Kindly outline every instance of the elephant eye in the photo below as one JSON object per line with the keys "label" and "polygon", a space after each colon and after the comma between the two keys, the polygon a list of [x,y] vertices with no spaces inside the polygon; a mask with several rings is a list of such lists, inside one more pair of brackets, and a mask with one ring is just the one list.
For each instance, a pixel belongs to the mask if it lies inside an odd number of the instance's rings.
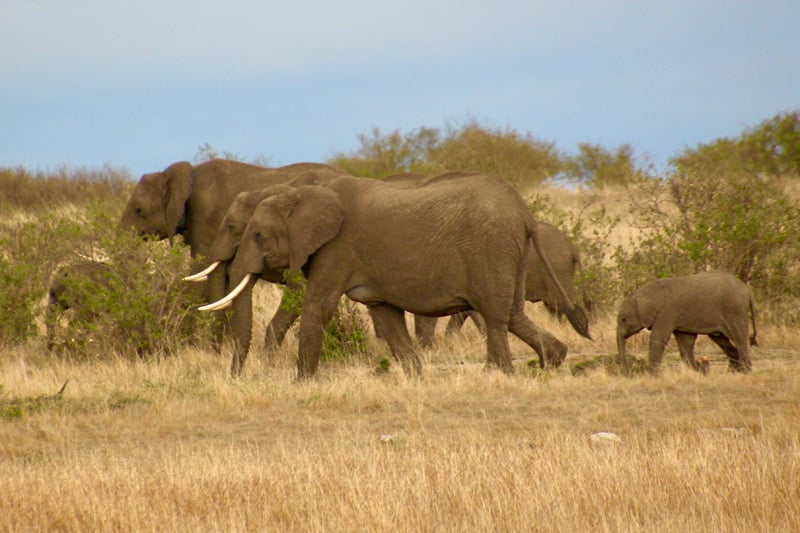
{"label": "elephant eye", "polygon": [[141,217],[143,213],[143,209],[140,207],[136,207],[135,209],[135,213],[136,215]]}
{"label": "elephant eye", "polygon": [[259,243],[261,242],[262,236],[260,232],[255,232],[254,235],[254,239]]}

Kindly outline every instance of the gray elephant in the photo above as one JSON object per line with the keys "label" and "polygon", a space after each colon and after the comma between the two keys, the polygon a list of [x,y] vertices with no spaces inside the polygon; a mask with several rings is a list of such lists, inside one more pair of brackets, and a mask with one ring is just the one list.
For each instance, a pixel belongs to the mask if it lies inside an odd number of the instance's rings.
{"label": "gray elephant", "polygon": [[[585,337],[591,339],[586,311],[592,307],[584,292],[582,296],[583,306],[577,305],[578,300],[577,291],[574,280],[576,271],[580,271],[580,257],[573,244],[561,230],[547,223],[540,222],[538,226],[540,240],[554,271],[571,302],[576,304],[573,311],[569,311],[562,296],[550,280],[540,258],[535,254],[530,254],[527,267],[525,299],[531,303],[542,302],[551,313],[557,316],[566,316],[576,332]],[[472,318],[482,331],[484,328],[482,319],[474,312],[456,313],[448,320],[446,334],[456,334],[468,317]],[[422,338],[423,345],[431,343],[433,338]]]}
{"label": "gray elephant", "polygon": [[537,225],[520,195],[506,182],[494,177],[475,175],[459,180],[445,180],[424,188],[399,186],[371,179],[345,177],[333,179],[324,186],[305,186],[289,192],[278,191],[260,202],[249,222],[229,271],[232,283],[238,286],[224,298],[200,309],[215,310],[234,304],[233,326],[236,343],[231,369],[234,376],[241,373],[250,343],[251,318],[248,310],[253,282],[263,272],[288,270],[293,277],[302,274],[307,279],[300,320],[298,378],[313,376],[318,365],[324,331],[342,294],[369,307],[374,321],[384,334],[395,357],[409,374],[421,373],[421,365],[405,326],[403,310],[432,317],[473,309],[479,311],[487,323],[487,365],[496,366],[506,372],[513,372],[507,334],[509,330],[543,354],[543,364],[559,366],[566,355],[567,347],[548,333],[537,328],[523,312],[525,267],[532,243],[567,303],[569,299],[556,278],[537,239]]}
{"label": "gray elephant", "polygon": [[[221,222],[212,246],[209,258],[211,265],[202,272],[183,278],[187,281],[204,281],[213,270],[226,272],[238,249],[244,231],[257,206],[262,200],[276,194],[289,192],[298,186],[324,183],[324,179],[319,180],[304,176],[285,184],[276,185],[258,190],[239,193],[231,204]],[[281,305],[267,327],[265,335],[265,348],[280,345],[289,329],[299,315],[296,309]],[[274,283],[286,283],[282,271],[263,269],[259,277],[263,280]],[[241,302],[237,312],[241,321],[242,316],[247,312]]]}
{"label": "gray elephant", "polygon": [[[557,289],[549,279],[545,267],[537,254],[530,254],[527,267],[525,299],[533,303],[542,301],[549,311],[558,316],[566,316],[575,330],[582,336],[591,339],[586,311],[591,305],[584,292],[583,299],[585,309],[577,305],[570,309]],[[567,294],[570,302],[577,303],[578,299],[574,280],[576,271],[580,269],[580,260],[578,252],[565,234],[557,228],[547,223],[538,222],[539,238],[556,275]],[[430,177],[412,173],[389,175],[383,181],[409,187],[422,187],[447,180],[458,179],[478,174],[477,173],[458,171]],[[416,337],[422,346],[432,346],[437,318],[415,316],[414,324]],[[471,317],[481,330],[486,330],[483,321],[479,314],[473,311],[456,313],[449,319],[446,330],[447,334],[455,334],[460,330],[467,317]]]}
{"label": "gray elephant", "polygon": [[88,260],[59,267],[51,280],[48,292],[48,298],[45,314],[46,336],[46,345],[48,350],[54,349],[56,324],[60,313],[73,308],[76,315],[74,319],[85,322],[97,316],[95,310],[82,299],[87,293],[89,287],[108,287],[113,275],[111,267],[106,263],[95,261]]}
{"label": "gray elephant", "polygon": [[[171,164],[165,171],[142,175],[128,202],[121,218],[120,225],[124,228],[134,228],[139,235],[172,240],[176,234],[182,235],[193,257],[201,257],[207,262],[213,255],[213,242],[223,217],[233,200],[240,192],[258,190],[271,185],[284,183],[294,180],[307,180],[312,184],[315,180],[345,175],[343,171],[330,165],[314,163],[300,163],[273,169],[269,169],[236,161],[216,159],[193,166],[188,161]],[[206,288],[206,299],[215,300],[226,294],[225,269],[216,269],[209,273]],[[218,341],[221,333],[219,328],[216,335]]]}
{"label": "gray elephant", "polygon": [[726,353],[731,369],[738,372],[750,372],[751,362],[748,352],[748,307],[750,312],[753,330],[749,345],[756,345],[756,318],[751,291],[744,283],[730,273],[714,270],[692,275],[654,280],[637,289],[624,299],[619,310],[617,320],[617,339],[620,365],[625,373],[629,372],[625,349],[626,339],[645,328],[651,330],[649,345],[649,362],[651,371],[657,372],[666,345],[671,335],[675,337],[682,358],[692,369],[703,370],[694,357],[694,346],[698,334],[705,334]]}

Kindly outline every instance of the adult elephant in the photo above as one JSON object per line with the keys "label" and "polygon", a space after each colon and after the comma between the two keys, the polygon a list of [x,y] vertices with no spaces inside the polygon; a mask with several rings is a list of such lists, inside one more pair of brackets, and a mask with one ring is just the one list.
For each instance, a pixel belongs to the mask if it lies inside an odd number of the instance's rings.
{"label": "adult elephant", "polygon": [[[285,184],[281,184],[253,191],[239,193],[229,207],[218,228],[209,257],[211,264],[203,271],[185,278],[186,281],[204,281],[214,271],[226,272],[237,251],[246,227],[258,204],[271,195],[288,192],[301,185],[321,183],[325,180],[309,179],[304,176]],[[267,327],[265,335],[265,347],[280,345],[289,329],[299,315],[298,311],[292,306],[281,305]],[[284,279],[283,271],[264,269],[259,276],[262,280],[274,283],[287,283],[292,287],[293,281]],[[251,314],[251,305],[243,303],[246,298],[242,297],[236,310],[239,322],[251,321],[252,317],[244,317]]]}
{"label": "adult elephant", "polygon": [[[583,305],[578,305],[578,291],[575,285],[575,274],[581,270],[580,255],[565,233],[549,223],[539,222],[539,237],[558,280],[566,292],[570,302],[576,304],[571,311],[561,294],[550,280],[541,259],[535,253],[529,256],[526,272],[525,299],[531,303],[542,302],[549,312],[557,316],[566,316],[576,332],[585,337],[591,339],[586,311],[592,307],[584,291],[582,295]],[[468,313],[457,313],[449,319],[445,333],[453,334],[458,332],[468,317],[473,318],[479,328],[483,329],[482,319],[473,312]]]}
{"label": "adult elephant", "polygon": [[[172,240],[175,235],[181,235],[189,247],[191,256],[203,258],[206,264],[212,255],[214,238],[224,215],[237,194],[295,180],[321,180],[348,174],[337,168],[329,165],[316,163],[300,163],[272,169],[230,160],[215,159],[196,165],[185,162],[176,162],[163,171],[143,175],[134,190],[121,217],[120,225],[124,228],[134,228],[139,235]],[[218,269],[209,275],[206,287],[206,299],[215,300],[226,294],[226,281],[224,269]],[[218,329],[217,340],[222,332]]]}
{"label": "adult elephant", "polygon": [[399,360],[408,374],[421,373],[421,365],[405,326],[403,310],[427,316],[441,316],[473,309],[479,311],[487,323],[487,365],[513,372],[507,334],[509,330],[543,354],[542,364],[559,366],[566,355],[567,347],[548,333],[537,328],[524,313],[524,282],[527,257],[533,242],[556,286],[561,287],[537,240],[537,225],[520,195],[505,180],[476,174],[460,180],[444,180],[426,187],[403,187],[371,179],[345,177],[333,179],[325,185],[300,187],[289,192],[277,190],[259,203],[247,226],[229,272],[234,289],[226,297],[200,309],[215,310],[234,304],[233,335],[237,339],[231,370],[235,376],[241,373],[249,347],[251,326],[249,314],[235,312],[242,301],[249,307],[249,296],[254,280],[266,270],[303,274],[307,280],[300,318],[298,376],[303,379],[314,374],[319,362],[324,331],[342,294],[368,306],[387,340],[394,357]]}
{"label": "adult elephant", "polygon": [[624,373],[628,372],[625,346],[626,339],[645,328],[651,330],[649,345],[649,361],[651,372],[657,372],[666,345],[673,334],[676,340],[681,357],[689,366],[696,370],[702,369],[694,357],[694,347],[698,333],[708,335],[728,356],[730,369],[739,372],[748,372],[752,369],[748,351],[748,308],[751,316],[753,332],[749,340],[751,345],[756,345],[756,319],[751,291],[746,285],[732,274],[717,269],[693,275],[654,280],[635,290],[623,300],[618,311],[617,324],[617,337],[619,361]]}
{"label": "adult elephant", "polygon": [[[525,289],[525,299],[533,303],[542,301],[550,312],[558,316],[566,316],[577,333],[591,340],[586,312],[590,304],[584,292],[582,299],[585,307],[577,305],[570,308],[558,289],[550,279],[541,258],[536,254],[530,254],[527,262]],[[562,231],[548,223],[538,222],[538,233],[540,241],[547,254],[548,259],[561,285],[566,292],[569,302],[578,303],[577,292],[574,281],[576,271],[580,271],[580,258],[577,250],[567,236]],[[422,187],[448,180],[456,180],[478,174],[473,172],[451,172],[444,174],[430,177],[418,174],[407,173],[387,176],[384,181],[408,187]],[[422,346],[432,346],[437,319],[432,317],[415,316],[414,324],[416,337]],[[486,330],[483,321],[477,311],[456,313],[449,319],[446,330],[449,335],[459,332],[467,317],[471,317],[481,330]]]}

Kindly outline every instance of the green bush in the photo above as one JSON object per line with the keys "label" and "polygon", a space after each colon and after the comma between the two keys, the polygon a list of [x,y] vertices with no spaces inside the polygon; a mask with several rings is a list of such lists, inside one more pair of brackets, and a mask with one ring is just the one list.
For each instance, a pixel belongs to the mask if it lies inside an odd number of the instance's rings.
{"label": "green bush", "polygon": [[512,129],[497,129],[484,126],[473,120],[459,127],[448,127],[444,133],[440,129],[421,127],[405,134],[397,130],[385,135],[376,128],[369,134],[359,135],[360,147],[351,153],[335,155],[329,162],[354,175],[366,177],[381,178],[394,173],[411,172],[431,175],[451,171],[472,171],[492,174],[505,178],[518,187],[527,187],[540,184],[543,180],[556,175],[562,168],[562,162],[554,144],[537,140],[530,134],[522,134]]}
{"label": "green bush", "polygon": [[[800,295],[800,206],[772,183],[753,174],[738,173],[697,175],[676,173],[661,182],[641,182],[633,189],[633,198],[646,199],[634,204],[634,212],[641,224],[640,236],[627,248],[618,250],[615,257],[620,273],[623,293],[652,278],[682,275],[717,268],[731,272],[754,287],[760,299],[775,304],[788,300],[796,301]],[[795,310],[795,319],[800,316]]]}
{"label": "green bush", "polygon": [[563,231],[578,251],[581,262],[581,270],[576,273],[576,286],[584,292],[592,307],[591,311],[602,311],[614,302],[618,292],[617,268],[612,259],[616,251],[609,243],[609,237],[619,223],[619,217],[611,217],[604,207],[595,205],[595,201],[589,198],[578,212],[565,211],[556,207],[548,195],[542,193],[535,195],[530,205],[531,210],[537,220],[549,223]]}
{"label": "green bush", "polygon": [[164,243],[145,242],[134,234],[117,230],[119,202],[112,202],[118,209],[109,209],[109,202],[104,202],[91,207],[75,219],[75,213],[61,214],[58,210],[34,212],[12,234],[8,227],[2,232],[3,248],[10,253],[0,264],[3,298],[17,302],[13,307],[5,305],[0,308],[3,340],[7,343],[21,343],[33,334],[33,319],[44,312],[39,303],[44,301],[53,275],[60,266],[99,259],[110,264],[110,274],[103,283],[78,278],[70,289],[73,299],[80,303],[80,311],[66,313],[73,318],[66,327],[60,327],[55,337],[56,347],[76,357],[103,357],[113,354],[139,355],[167,353],[188,342],[200,342],[208,339],[207,317],[192,310],[201,300],[181,279],[190,269],[188,251],[182,244],[170,248]]}

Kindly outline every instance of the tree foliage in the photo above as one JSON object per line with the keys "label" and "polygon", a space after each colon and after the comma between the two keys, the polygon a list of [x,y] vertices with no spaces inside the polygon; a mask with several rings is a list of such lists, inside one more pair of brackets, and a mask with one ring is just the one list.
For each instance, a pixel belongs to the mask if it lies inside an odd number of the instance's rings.
{"label": "tree foliage", "polygon": [[537,185],[560,172],[563,164],[554,144],[538,140],[529,134],[522,134],[512,129],[497,129],[484,126],[475,121],[471,121],[460,127],[449,127],[444,131],[435,128],[421,127],[405,134],[397,130],[385,135],[376,127],[368,134],[358,135],[360,147],[350,153],[341,153],[334,156],[331,163],[355,175],[378,178],[401,172],[413,172],[427,174],[441,173],[449,171],[473,171],[494,174],[505,178],[518,187]]}
{"label": "tree foliage", "polygon": [[599,145],[587,143],[578,143],[578,154],[566,159],[564,166],[564,174],[569,178],[593,188],[600,188],[608,186],[628,184],[643,176],[645,172],[637,167],[632,147],[626,143],[611,151]]}
{"label": "tree foliage", "polygon": [[708,143],[702,143],[693,149],[688,149],[671,160],[678,171],[695,175],[717,173],[753,173],[769,177],[786,176],[800,177],[800,111],[795,111],[778,114],[754,127],[746,130],[735,138],[720,138]]}

